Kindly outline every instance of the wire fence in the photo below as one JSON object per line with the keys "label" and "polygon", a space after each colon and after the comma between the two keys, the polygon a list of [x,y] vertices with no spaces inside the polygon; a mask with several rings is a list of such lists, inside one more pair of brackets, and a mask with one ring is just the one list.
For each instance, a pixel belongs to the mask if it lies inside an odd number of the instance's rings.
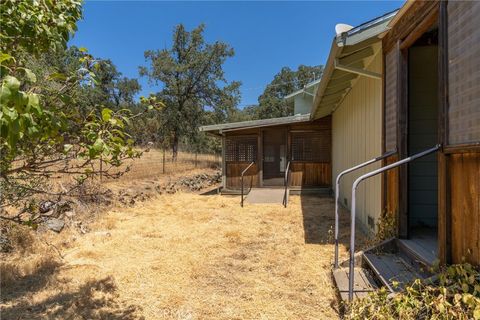
{"label": "wire fence", "polygon": [[128,166],[128,171],[119,178],[119,180],[132,179],[145,179],[152,178],[156,176],[182,172],[196,169],[211,168],[213,169],[220,168],[221,162],[221,156],[216,154],[198,154],[186,152],[179,152],[176,161],[172,161],[171,151],[167,150],[151,149],[150,151],[144,152],[141,158],[127,161],[118,169],[123,170]]}

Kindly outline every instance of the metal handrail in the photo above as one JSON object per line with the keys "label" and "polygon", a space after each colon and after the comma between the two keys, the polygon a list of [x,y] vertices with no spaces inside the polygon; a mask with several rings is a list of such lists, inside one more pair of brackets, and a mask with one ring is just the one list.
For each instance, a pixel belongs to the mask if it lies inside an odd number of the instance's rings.
{"label": "metal handrail", "polygon": [[359,164],[343,171],[338,175],[336,179],[335,194],[335,232],[334,230],[335,236],[335,251],[334,264],[334,268],[338,268],[339,252],[339,222],[339,186],[341,177],[349,173],[366,166],[386,158],[397,153],[397,150],[387,152],[382,155]]}
{"label": "metal handrail", "polygon": [[285,188],[284,193],[283,204],[286,209],[288,202],[288,194],[289,174],[288,176],[291,161],[290,160],[287,164],[287,165],[284,176],[284,186]]}
{"label": "metal handrail", "polygon": [[397,167],[403,164],[407,163],[424,156],[428,155],[437,151],[441,148],[441,144],[438,144],[434,147],[426,150],[381,168],[372,171],[363,175],[356,179],[352,186],[351,221],[351,230],[350,249],[349,272],[349,300],[352,301],[353,299],[354,275],[354,266],[355,238],[355,227],[356,205],[356,190],[359,184],[364,180],[381,173]]}
{"label": "metal handrail", "polygon": [[255,161],[253,161],[242,171],[241,176],[241,207],[243,207],[244,197],[244,175],[253,164],[255,164]]}

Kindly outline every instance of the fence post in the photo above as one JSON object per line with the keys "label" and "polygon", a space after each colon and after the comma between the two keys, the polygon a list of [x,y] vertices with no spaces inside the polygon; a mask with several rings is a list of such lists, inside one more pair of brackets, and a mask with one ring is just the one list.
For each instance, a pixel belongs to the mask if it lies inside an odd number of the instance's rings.
{"label": "fence post", "polygon": [[163,154],[162,169],[162,173],[165,174],[165,164],[166,158],[165,151],[165,147],[161,148],[163,149]]}

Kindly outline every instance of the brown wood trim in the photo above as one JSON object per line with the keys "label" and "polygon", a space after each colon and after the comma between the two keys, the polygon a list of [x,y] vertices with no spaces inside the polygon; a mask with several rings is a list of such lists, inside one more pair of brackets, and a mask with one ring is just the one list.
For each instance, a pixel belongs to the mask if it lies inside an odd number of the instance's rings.
{"label": "brown wood trim", "polygon": [[[447,264],[451,262],[451,213],[450,186],[448,164],[449,157],[446,153],[444,148],[438,155],[438,257],[441,264]],[[448,141],[448,103],[448,49],[447,2],[445,1],[440,3],[439,10],[439,21],[438,25],[439,31],[438,59],[439,85],[438,135],[438,142],[444,146]]]}
{"label": "brown wood trim", "polygon": [[296,160],[290,160],[292,164],[293,163],[305,163],[322,164],[329,164],[332,162],[328,161],[312,161]]}
{"label": "brown wood trim", "polygon": [[226,166],[225,151],[226,141],[225,134],[222,134],[221,142],[222,144],[222,187],[224,188],[228,187],[226,185]]}
{"label": "brown wood trim", "polygon": [[440,152],[438,155],[438,257],[441,264],[449,264],[451,261],[451,206],[450,190],[449,161],[449,155]]}
{"label": "brown wood trim", "polygon": [[257,145],[258,153],[257,157],[258,159],[258,180],[259,178],[258,185],[263,188],[263,131],[260,127],[258,130],[258,147]]}
{"label": "brown wood trim", "polygon": [[480,151],[480,142],[473,144],[467,144],[444,146],[443,151],[445,154],[449,154],[470,153],[479,153]]}
{"label": "brown wood trim", "polygon": [[[386,139],[385,134],[386,130],[385,125],[386,127],[385,115],[386,117],[385,107],[386,109],[386,84],[385,86],[386,78],[386,56],[384,52],[382,52],[382,75],[383,73],[382,82],[382,89],[381,93],[382,95],[381,102],[382,100],[381,117],[382,121],[381,152],[383,154],[385,153],[386,145],[385,141]],[[387,187],[386,189],[387,178],[386,180],[387,174],[383,173],[381,176],[381,205],[382,215],[386,208]],[[386,163],[386,159],[382,159],[381,163],[382,168]]]}
{"label": "brown wood trim", "polygon": [[400,44],[400,49],[404,49],[408,48],[412,45],[437,21],[438,17],[438,10],[436,6],[428,14],[408,35]]}

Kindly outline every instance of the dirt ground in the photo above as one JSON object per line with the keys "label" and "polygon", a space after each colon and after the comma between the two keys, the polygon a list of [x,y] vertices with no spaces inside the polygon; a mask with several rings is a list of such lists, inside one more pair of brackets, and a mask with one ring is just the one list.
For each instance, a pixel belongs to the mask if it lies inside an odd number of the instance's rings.
{"label": "dirt ground", "polygon": [[[165,194],[128,208],[112,209],[91,225],[88,233],[82,234],[67,230],[58,235],[51,232],[46,235],[36,251],[31,249],[2,261],[1,319],[325,319],[338,318],[338,304],[330,270],[333,254],[332,236],[333,220],[333,200],[327,197],[309,196],[292,196],[288,208],[284,209],[281,204],[265,205],[250,205],[240,208],[238,196],[202,195],[187,193]],[[342,226],[348,226],[345,214]],[[346,255],[346,248],[342,244],[341,252]],[[346,236],[349,231],[342,229],[342,235]]]}

